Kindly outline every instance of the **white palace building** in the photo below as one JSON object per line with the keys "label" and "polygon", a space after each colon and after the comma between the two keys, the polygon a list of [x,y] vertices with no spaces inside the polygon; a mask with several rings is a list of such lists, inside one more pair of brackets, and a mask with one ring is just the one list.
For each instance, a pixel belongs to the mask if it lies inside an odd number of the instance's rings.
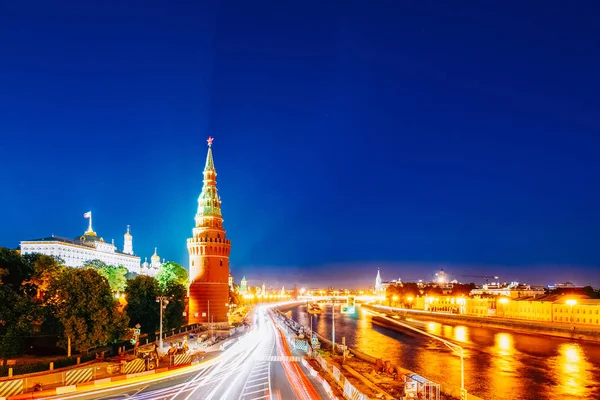
{"label": "white palace building", "polygon": [[83,215],[89,219],[89,225],[87,230],[82,236],[71,239],[54,236],[20,242],[20,254],[38,253],[61,258],[67,267],[81,267],[86,262],[92,260],[99,260],[109,265],[117,266],[122,265],[130,272],[147,275],[155,275],[161,264],[155,249],[151,264],[145,263],[140,266],[140,257],[135,255],[133,251],[132,236],[127,225],[127,231],[124,235],[124,242],[123,251],[119,251],[113,242],[107,243],[93,231],[91,211]]}

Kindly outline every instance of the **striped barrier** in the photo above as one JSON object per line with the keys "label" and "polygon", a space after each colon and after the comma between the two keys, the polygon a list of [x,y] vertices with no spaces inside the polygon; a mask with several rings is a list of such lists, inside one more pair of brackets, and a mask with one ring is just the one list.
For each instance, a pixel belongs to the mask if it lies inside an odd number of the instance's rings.
{"label": "striped barrier", "polygon": [[333,373],[334,379],[337,381],[335,382],[341,383],[341,375],[340,371],[336,366],[332,366]]}
{"label": "striped barrier", "polygon": [[12,380],[0,382],[0,397],[6,397],[15,395],[23,393],[23,379],[18,379],[16,380]]}
{"label": "striped barrier", "polygon": [[93,376],[93,368],[87,368],[85,369],[79,369],[66,371],[65,382],[67,386],[85,382],[91,381]]}
{"label": "striped barrier", "polygon": [[350,384],[350,382],[346,379],[345,381],[343,394],[344,398],[351,400],[368,400],[368,397],[363,394],[357,390],[354,386]]}
{"label": "striped barrier", "polygon": [[123,367],[123,369],[125,374],[130,374],[142,372],[146,370],[145,360],[138,358],[126,363]]}
{"label": "striped barrier", "polygon": [[184,354],[178,354],[174,356],[173,357],[173,365],[191,364],[191,356],[188,352]]}

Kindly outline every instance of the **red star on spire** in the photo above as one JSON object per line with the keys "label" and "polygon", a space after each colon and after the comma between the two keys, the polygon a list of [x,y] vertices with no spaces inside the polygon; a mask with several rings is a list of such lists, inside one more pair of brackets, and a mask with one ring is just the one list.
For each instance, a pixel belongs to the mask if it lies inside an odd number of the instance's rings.
{"label": "red star on spire", "polygon": [[208,146],[211,147],[212,145],[213,140],[215,139],[209,136],[207,140]]}

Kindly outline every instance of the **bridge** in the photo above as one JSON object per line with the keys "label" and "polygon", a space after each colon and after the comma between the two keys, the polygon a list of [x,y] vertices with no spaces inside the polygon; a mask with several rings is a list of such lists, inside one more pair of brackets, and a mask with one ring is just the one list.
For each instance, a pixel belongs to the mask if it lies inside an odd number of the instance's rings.
{"label": "bridge", "polygon": [[356,302],[368,302],[385,299],[383,295],[378,296],[374,295],[300,295],[298,298],[299,302],[301,300],[309,302],[317,302],[321,301],[332,302],[337,302],[341,303],[346,301],[347,303],[348,297],[353,297]]}

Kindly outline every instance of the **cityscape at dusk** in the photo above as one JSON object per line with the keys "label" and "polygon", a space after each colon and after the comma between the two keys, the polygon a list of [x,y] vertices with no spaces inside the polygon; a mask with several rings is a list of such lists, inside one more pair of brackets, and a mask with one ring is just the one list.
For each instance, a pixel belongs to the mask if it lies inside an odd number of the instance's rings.
{"label": "cityscape at dusk", "polygon": [[0,398],[273,400],[302,399],[553,400],[600,399],[600,156],[599,6],[593,2],[528,4],[397,1],[300,2],[242,1],[150,2],[67,2],[63,4],[13,2],[0,12],[0,150],[4,189],[0,209]]}

